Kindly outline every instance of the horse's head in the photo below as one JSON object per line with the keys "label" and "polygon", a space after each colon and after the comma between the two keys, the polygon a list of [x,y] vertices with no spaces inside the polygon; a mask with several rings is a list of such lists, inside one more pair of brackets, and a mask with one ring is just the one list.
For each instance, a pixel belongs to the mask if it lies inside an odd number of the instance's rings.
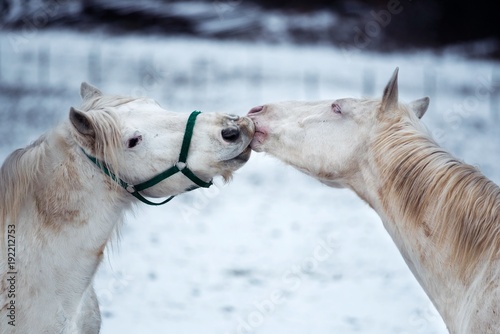
{"label": "horse's head", "polygon": [[360,99],[350,98],[313,102],[300,102],[292,101],[269,104],[252,108],[247,115],[255,122],[256,131],[251,146],[256,151],[264,151],[308,174],[332,186],[345,187],[347,179],[358,171],[360,165],[366,162],[362,160],[367,158],[367,151],[378,129],[390,122],[406,117],[416,122],[421,118],[427,109],[429,102],[429,98],[422,98],[408,104],[398,103],[398,86],[397,79],[398,69],[396,69],[391,79],[385,88],[382,99]]}
{"label": "horse's head", "polygon": [[[169,112],[160,107],[155,101],[142,98],[138,99],[104,95],[96,88],[83,82],[80,90],[84,102],[80,111],[71,107],[70,114],[71,133],[77,145],[81,147],[85,153],[105,162],[109,169],[120,178],[130,184],[138,184],[148,180],[178,163],[189,114]],[[187,155],[186,166],[201,180],[208,182],[215,176],[221,175],[226,179],[230,178],[231,174],[248,161],[251,151],[249,146],[254,133],[254,124],[249,118],[217,113],[202,113],[196,118]],[[144,195],[152,197],[162,197],[179,194],[194,187],[194,183],[182,173],[177,173],[171,177],[149,188],[142,191]]]}

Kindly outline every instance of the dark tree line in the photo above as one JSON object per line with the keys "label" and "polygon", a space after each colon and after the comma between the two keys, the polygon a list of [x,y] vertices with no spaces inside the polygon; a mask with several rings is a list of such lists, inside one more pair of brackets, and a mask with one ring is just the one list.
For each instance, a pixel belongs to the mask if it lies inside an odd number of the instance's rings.
{"label": "dark tree line", "polygon": [[[450,44],[485,39],[500,40],[500,27],[498,5],[497,1],[479,0],[474,1],[434,0],[399,0],[400,5],[406,9],[387,26],[387,34],[403,43],[407,40],[415,44],[425,46],[445,45]],[[343,0],[310,0],[306,1],[290,0],[252,0],[265,7],[293,9],[303,11],[322,9],[327,9],[347,15],[358,15],[370,20],[370,12],[385,9],[392,0],[359,0],[355,1]]]}
{"label": "dark tree line", "polygon": [[[245,10],[242,5],[255,4],[264,8],[289,12],[304,13],[320,10],[329,10],[341,16],[355,21],[354,26],[362,31],[371,28],[365,25],[371,21],[379,22],[384,31],[371,43],[371,47],[385,48],[412,47],[433,47],[482,40],[489,40],[496,44],[496,48],[500,50],[500,25],[498,21],[497,2],[485,0],[468,1],[458,0],[315,0],[302,1],[296,0],[202,0],[213,7],[218,4],[224,9],[240,9],[235,15],[245,15]],[[116,29],[140,31],[156,31],[168,33],[204,34],[195,28],[199,22],[210,19],[209,13],[196,17],[190,17],[169,13],[166,5],[180,0],[111,1],[107,0],[0,0],[0,26],[21,29],[34,11],[36,15],[35,23],[43,22],[43,28],[56,24],[74,27],[85,25],[90,26],[104,26]],[[255,22],[235,30],[235,37],[247,37],[252,34],[259,34],[259,20],[255,17]],[[403,8],[389,18],[384,17],[384,12],[395,6]],[[353,29],[349,28],[352,36],[342,37],[351,41],[359,37]],[[331,43],[337,43],[341,41],[334,30],[331,34]],[[44,11],[40,9],[45,7],[58,9],[50,11]],[[12,13],[17,13],[18,17],[12,18]],[[73,6],[78,2],[81,6]],[[42,14],[46,14],[41,21]]]}

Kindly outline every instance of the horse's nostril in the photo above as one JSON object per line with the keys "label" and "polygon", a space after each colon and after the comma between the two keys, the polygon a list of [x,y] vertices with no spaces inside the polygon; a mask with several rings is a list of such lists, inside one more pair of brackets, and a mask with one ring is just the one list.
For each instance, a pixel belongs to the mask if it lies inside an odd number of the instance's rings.
{"label": "horse's nostril", "polygon": [[240,134],[240,132],[239,128],[233,127],[229,128],[226,128],[221,131],[221,134],[224,140],[231,142],[235,141],[239,138]]}
{"label": "horse's nostril", "polygon": [[248,113],[249,115],[251,114],[255,114],[263,110],[264,106],[255,106],[257,107],[253,107]]}

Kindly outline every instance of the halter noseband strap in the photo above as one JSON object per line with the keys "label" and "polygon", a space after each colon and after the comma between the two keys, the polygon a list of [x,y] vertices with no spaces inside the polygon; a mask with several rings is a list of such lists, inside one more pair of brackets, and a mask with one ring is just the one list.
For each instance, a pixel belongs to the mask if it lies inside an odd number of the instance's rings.
{"label": "halter noseband strap", "polygon": [[162,202],[158,203],[151,202],[142,196],[139,192],[153,186],[175,174],[181,172],[199,187],[207,188],[212,185],[212,181],[206,182],[202,180],[198,177],[187,167],[186,162],[189,149],[197,116],[202,112],[198,111],[193,111],[190,115],[187,122],[181,149],[178,161],[175,165],[150,179],[136,185],[132,185],[119,178],[107,168],[106,164],[94,157],[89,155],[84,151],[85,155],[107,175],[110,177],[129,193],[145,204],[158,206],[165,204],[176,196],[171,196]]}

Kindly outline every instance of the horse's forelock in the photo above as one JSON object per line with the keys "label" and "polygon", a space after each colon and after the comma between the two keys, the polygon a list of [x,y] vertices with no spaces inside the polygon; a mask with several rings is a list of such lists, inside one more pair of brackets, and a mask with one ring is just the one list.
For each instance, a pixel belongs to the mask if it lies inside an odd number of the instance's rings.
{"label": "horse's forelock", "polygon": [[118,177],[122,174],[124,166],[120,166],[119,162],[122,149],[120,123],[119,118],[114,109],[131,102],[138,100],[137,98],[107,95],[99,96],[92,99],[84,100],[81,107],[82,111],[92,111],[92,117],[96,134],[94,146],[94,154],[112,168],[113,173]]}
{"label": "horse's forelock", "polygon": [[137,100],[137,98],[119,96],[115,95],[104,95],[102,96],[98,96],[94,98],[88,99],[83,101],[81,107],[82,111],[98,110],[108,108],[118,107],[133,101]]}
{"label": "horse's forelock", "polygon": [[93,126],[95,133],[94,146],[94,150],[93,154],[105,163],[109,167],[110,167],[114,174],[118,177],[123,174],[123,168],[125,167],[120,165],[122,150],[122,139],[120,122],[118,117],[114,111],[110,108],[106,108],[101,111],[95,112],[92,113]]}

